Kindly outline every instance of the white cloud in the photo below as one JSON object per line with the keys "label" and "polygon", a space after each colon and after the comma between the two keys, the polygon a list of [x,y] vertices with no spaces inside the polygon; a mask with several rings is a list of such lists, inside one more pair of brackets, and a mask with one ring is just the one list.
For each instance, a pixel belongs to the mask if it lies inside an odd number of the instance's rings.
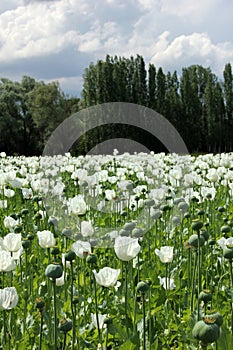
{"label": "white cloud", "polygon": [[[155,52],[151,60],[154,64],[168,68],[168,67],[175,66],[185,67],[194,64],[200,64],[205,66],[209,66],[218,74],[220,74],[226,62],[233,62],[233,43],[227,43],[213,44],[211,41],[209,36],[205,33],[194,33],[190,35],[181,35],[170,42],[167,40],[168,36],[167,31],[161,36],[159,37],[158,41],[155,45]],[[163,40],[165,36],[166,40]]]}
{"label": "white cloud", "polygon": [[[101,0],[101,4],[95,0],[9,0],[0,6],[0,76],[19,76],[20,66],[23,74],[32,72],[38,77],[42,74],[41,79],[60,79],[66,87],[70,84],[72,90],[72,79],[76,80],[76,75],[81,74],[91,61],[104,58],[106,54],[126,56],[141,54],[147,63],[152,61],[167,70],[181,70],[182,67],[197,63],[210,66],[217,74],[222,74],[222,70],[226,62],[233,62],[232,20],[231,15],[233,8],[233,3],[228,0],[135,0]],[[54,61],[54,67],[49,66]]]}

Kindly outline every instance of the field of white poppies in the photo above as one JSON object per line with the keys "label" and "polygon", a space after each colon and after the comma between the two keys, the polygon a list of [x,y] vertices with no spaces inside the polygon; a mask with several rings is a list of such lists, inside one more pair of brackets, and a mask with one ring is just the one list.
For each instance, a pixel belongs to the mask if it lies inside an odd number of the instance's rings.
{"label": "field of white poppies", "polygon": [[72,157],[68,152],[65,156],[47,157],[7,157],[3,152],[0,156],[0,349],[54,350],[95,349],[137,350],[168,349],[214,349],[231,350],[233,346],[233,277],[232,270],[233,248],[233,153],[199,156],[168,154],[127,154],[120,155],[116,152],[111,156],[100,156]]}

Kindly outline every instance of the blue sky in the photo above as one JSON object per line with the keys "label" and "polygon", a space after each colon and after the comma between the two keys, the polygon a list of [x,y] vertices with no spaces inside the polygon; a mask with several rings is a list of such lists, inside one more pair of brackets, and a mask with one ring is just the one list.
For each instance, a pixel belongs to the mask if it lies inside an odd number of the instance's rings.
{"label": "blue sky", "polygon": [[205,67],[209,67],[221,78],[225,64],[229,62],[233,65],[233,1],[227,0],[98,0],[0,0],[0,76],[14,80],[21,80],[23,75],[30,75],[37,80],[50,81],[58,81],[63,91],[74,96],[79,96],[82,88],[82,74],[90,62],[95,62],[99,59],[104,59],[107,54],[127,57],[138,54],[142,55],[147,63],[151,62],[163,68],[165,72],[169,70],[181,72],[182,67],[186,67],[192,64],[200,64]]}

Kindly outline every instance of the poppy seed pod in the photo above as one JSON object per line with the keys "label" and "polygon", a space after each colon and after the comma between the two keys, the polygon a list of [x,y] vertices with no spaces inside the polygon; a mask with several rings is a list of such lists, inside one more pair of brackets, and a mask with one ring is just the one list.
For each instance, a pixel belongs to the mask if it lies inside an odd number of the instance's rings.
{"label": "poppy seed pod", "polygon": [[62,319],[60,322],[59,327],[60,331],[64,332],[62,333],[66,333],[68,332],[72,329],[73,325],[72,326],[72,321],[68,319]]}
{"label": "poppy seed pod", "polygon": [[206,304],[207,302],[212,301],[212,293],[208,290],[205,290],[201,291],[198,298]]}
{"label": "poppy seed pod", "polygon": [[140,281],[137,285],[137,289],[136,287],[137,292],[145,293],[149,288],[148,282],[147,284],[145,281]]}
{"label": "poppy seed pod", "polygon": [[127,231],[132,231],[136,226],[136,222],[134,221],[130,222],[128,222],[124,224],[123,229]]}
{"label": "poppy seed pod", "polygon": [[65,253],[64,256],[66,261],[70,261],[70,262],[74,260],[75,260],[76,256],[75,252],[73,251],[69,251]]}
{"label": "poppy seed pod", "polygon": [[49,264],[46,269],[45,271],[45,275],[50,278],[55,279],[59,278],[61,277],[63,273],[62,266],[57,264]]}
{"label": "poppy seed pod", "polygon": [[[190,236],[188,242],[192,247],[197,248],[198,248],[198,235],[196,234],[194,234]],[[200,247],[204,245],[205,241],[205,239],[201,234],[200,236]]]}
{"label": "poppy seed pod", "polygon": [[197,220],[195,221],[193,221],[192,224],[192,228],[194,231],[198,231],[202,228],[203,224],[201,221]]}
{"label": "poppy seed pod", "polygon": [[221,232],[224,233],[229,233],[231,230],[230,226],[226,225],[225,225],[221,227]]}
{"label": "poppy seed pod", "polygon": [[40,313],[41,312],[43,311],[45,307],[45,303],[44,299],[40,298],[37,298],[36,301],[36,308],[39,309]]}
{"label": "poppy seed pod", "polygon": [[29,240],[22,240],[22,245],[24,249],[28,249],[30,247],[31,243],[31,241]]}
{"label": "poppy seed pod", "polygon": [[209,323],[202,320],[196,323],[192,331],[192,333],[193,337],[203,342],[203,344],[206,344],[214,342],[219,338],[220,334],[220,330],[219,326],[215,323]]}
{"label": "poppy seed pod", "polygon": [[145,201],[145,205],[149,208],[153,206],[155,203],[156,202],[152,199],[146,199]]}
{"label": "poppy seed pod", "polygon": [[225,258],[230,260],[233,259],[233,247],[226,247],[228,246],[224,247],[223,252],[224,259]]}
{"label": "poppy seed pod", "polygon": [[91,265],[94,264],[96,264],[98,259],[96,255],[94,254],[89,254],[86,259],[86,262]]}
{"label": "poppy seed pod", "polygon": [[215,323],[220,327],[223,323],[223,316],[218,312],[215,313],[210,315],[215,319]]}
{"label": "poppy seed pod", "polygon": [[142,237],[144,235],[144,231],[143,229],[139,227],[135,227],[132,232],[132,236],[136,238]]}

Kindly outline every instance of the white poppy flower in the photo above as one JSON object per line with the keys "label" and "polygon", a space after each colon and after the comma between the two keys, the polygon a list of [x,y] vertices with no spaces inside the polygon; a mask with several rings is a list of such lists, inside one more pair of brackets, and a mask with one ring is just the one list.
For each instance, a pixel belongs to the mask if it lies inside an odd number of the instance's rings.
{"label": "white poppy flower", "polygon": [[138,238],[124,237],[118,236],[115,240],[114,249],[117,256],[120,260],[124,261],[128,261],[136,257],[138,254],[141,248],[138,242]]}
{"label": "white poppy flower", "polygon": [[16,252],[21,249],[22,245],[22,243],[21,234],[11,233],[9,233],[3,238],[2,245],[5,250],[9,252]]}
{"label": "white poppy flower", "polygon": [[160,285],[165,289],[171,290],[175,289],[176,286],[173,278],[164,278],[166,277],[161,278],[159,275],[158,277],[160,281]]}
{"label": "white poppy flower", "polygon": [[81,241],[77,241],[72,245],[71,250],[75,252],[75,253],[78,257],[83,258],[87,255],[91,253],[91,246],[89,242]]}
{"label": "white poppy flower", "polygon": [[83,237],[85,237],[92,236],[94,233],[94,229],[90,220],[88,221],[82,221],[81,224],[81,233]]}
{"label": "white poppy flower", "polygon": [[37,234],[39,242],[39,245],[43,248],[50,248],[55,246],[56,244],[56,242],[53,233],[47,230],[43,230],[45,231],[38,231]]}
{"label": "white poppy flower", "polygon": [[[104,325],[104,321],[106,320],[107,315],[105,314],[98,314],[99,328],[102,329]],[[95,327],[98,328],[97,321],[97,319],[96,314],[91,313],[92,322]]]}
{"label": "white poppy flower", "polygon": [[74,197],[70,199],[69,199],[68,203],[70,212],[77,215],[83,215],[85,214],[87,210],[87,206],[84,199],[82,195],[79,194]]}
{"label": "white poppy flower", "polygon": [[10,252],[4,251],[5,250],[0,250],[0,272],[6,272],[11,271],[15,269],[15,264],[14,260],[11,256]]}
{"label": "white poppy flower", "polygon": [[7,287],[3,289],[0,289],[0,309],[4,310],[8,310],[12,309],[17,305],[18,301],[18,295],[15,287]]}
{"label": "white poppy flower", "polygon": [[160,257],[161,262],[165,263],[169,263],[172,262],[173,258],[173,251],[174,247],[170,246],[164,246],[159,249],[161,250],[155,249],[155,254]]}
{"label": "white poppy flower", "polygon": [[9,229],[12,229],[18,225],[19,221],[14,219],[14,218],[10,216],[6,216],[4,219],[4,226]]}
{"label": "white poppy flower", "polygon": [[114,269],[109,267],[105,267],[102,269],[97,273],[96,270],[93,270],[94,275],[97,283],[102,286],[107,287],[114,286],[117,282],[118,277],[120,273],[120,269]]}

